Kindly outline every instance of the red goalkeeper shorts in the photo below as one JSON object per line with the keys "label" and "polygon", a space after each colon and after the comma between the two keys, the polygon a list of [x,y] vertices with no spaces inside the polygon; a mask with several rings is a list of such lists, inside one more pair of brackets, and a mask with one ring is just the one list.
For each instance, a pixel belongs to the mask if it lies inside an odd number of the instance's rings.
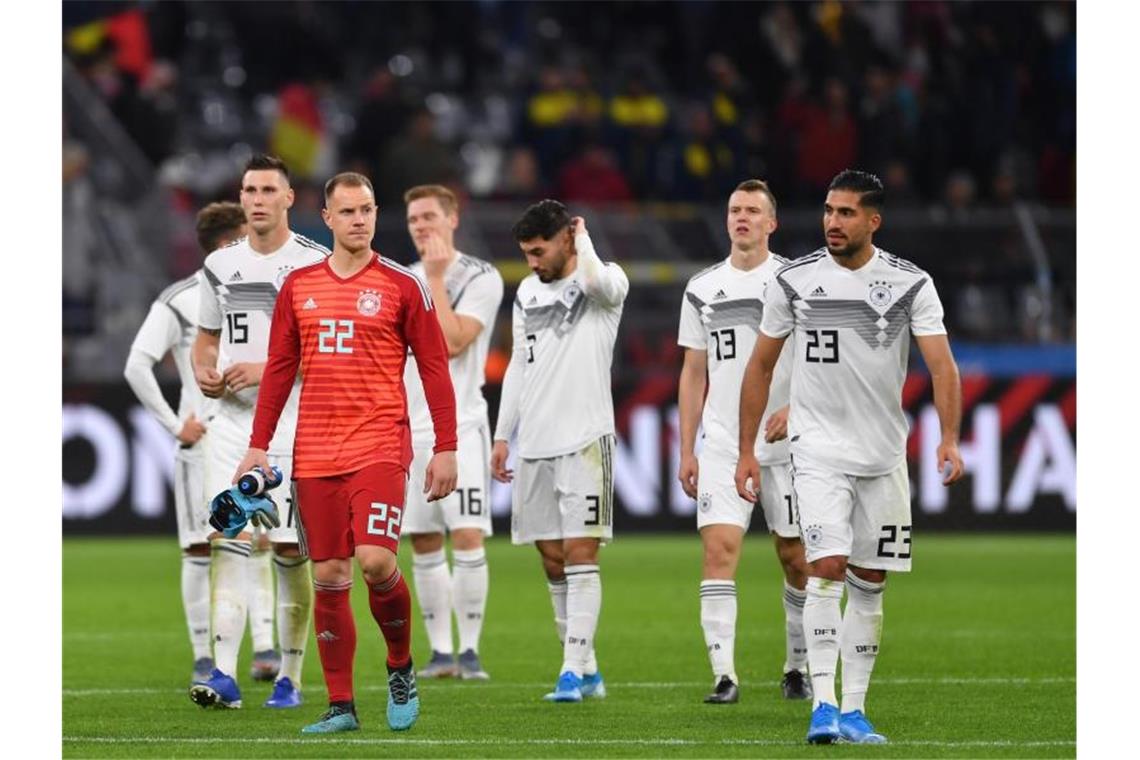
{"label": "red goalkeeper shorts", "polygon": [[302,550],[314,561],[351,558],[357,545],[381,546],[397,553],[405,500],[407,471],[397,463],[382,462],[366,466],[354,472],[325,477],[299,478],[295,480],[299,515],[298,535]]}

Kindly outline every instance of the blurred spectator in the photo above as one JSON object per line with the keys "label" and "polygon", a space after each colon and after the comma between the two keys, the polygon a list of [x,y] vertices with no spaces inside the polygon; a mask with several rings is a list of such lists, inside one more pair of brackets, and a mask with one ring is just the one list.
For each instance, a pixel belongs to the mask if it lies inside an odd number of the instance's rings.
{"label": "blurred spectator", "polygon": [[646,79],[648,73],[639,67],[634,67],[627,72],[622,90],[610,100],[609,115],[616,132],[615,145],[623,161],[623,169],[638,197],[659,197],[660,191],[658,180],[660,155],[664,144],[666,127],[670,118],[669,108],[662,95],[651,90]]}
{"label": "blurred spectator", "polygon": [[381,203],[402,204],[404,191],[413,186],[421,184],[440,184],[454,188],[459,187],[459,171],[454,151],[434,136],[434,117],[428,109],[422,107],[413,114],[402,135],[391,141],[381,162],[380,173],[380,182],[376,184],[377,201]]}
{"label": "blurred spectator", "polygon": [[579,202],[589,204],[600,204],[631,201],[634,197],[625,178],[617,167],[612,155],[603,146],[596,142],[589,142],[583,148],[580,153],[565,165],[559,175],[557,190],[557,197],[566,202]]}
{"label": "blurred spectator", "polygon": [[888,160],[897,156],[910,157],[910,137],[901,108],[895,97],[894,74],[882,65],[873,64],[866,70],[863,80],[863,94],[859,104],[858,132],[859,136],[859,165],[872,172],[882,172]]}
{"label": "blurred spectator", "polygon": [[799,144],[797,167],[802,190],[807,196],[818,195],[824,191],[834,175],[844,169],[855,165],[858,134],[855,122],[849,111],[847,87],[837,78],[832,77],[827,80],[824,87],[823,107],[810,106],[806,113],[806,119],[800,128],[802,132]]}
{"label": "blurred spectator", "polygon": [[534,202],[549,195],[542,183],[537,159],[533,150],[528,147],[517,147],[511,150],[502,166],[500,177],[493,195],[495,200],[502,200]]}
{"label": "blurred spectator", "polygon": [[944,195],[944,204],[952,214],[961,214],[967,212],[973,207],[976,200],[977,192],[976,182],[972,175],[966,170],[955,170],[947,180]]}
{"label": "blurred spectator", "polygon": [[379,162],[390,140],[397,136],[403,129],[409,116],[411,109],[402,96],[398,80],[387,67],[380,67],[373,71],[364,84],[355,118],[356,124],[347,141],[346,150],[348,160],[359,168],[368,177],[378,177]]}
{"label": "blurred spectator", "polygon": [[714,120],[708,108],[702,103],[695,103],[689,107],[684,132],[678,144],[673,196],[677,200],[708,202],[719,200],[733,185],[738,168],[737,158],[730,144],[720,136],[714,125]]}
{"label": "blurred spectator", "polygon": [[897,159],[891,159],[886,162],[881,178],[884,184],[887,207],[893,209],[913,208],[920,205],[920,198],[913,185],[907,162]]}

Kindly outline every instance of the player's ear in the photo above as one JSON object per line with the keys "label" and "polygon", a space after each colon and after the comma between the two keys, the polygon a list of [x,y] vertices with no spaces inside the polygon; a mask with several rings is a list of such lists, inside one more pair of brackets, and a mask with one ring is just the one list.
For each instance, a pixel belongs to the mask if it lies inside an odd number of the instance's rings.
{"label": "player's ear", "polygon": [[871,215],[869,222],[870,222],[871,232],[873,233],[877,231],[881,225],[882,220],[881,216],[877,211]]}
{"label": "player's ear", "polygon": [[322,219],[328,228],[332,230],[331,219],[331,215],[328,209],[323,207],[321,210]]}
{"label": "player's ear", "polygon": [[773,216],[768,221],[768,229],[767,231],[770,236],[778,227],[778,219]]}
{"label": "player's ear", "polygon": [[290,209],[293,205],[295,200],[295,192],[293,188],[289,187],[286,194],[286,209]]}

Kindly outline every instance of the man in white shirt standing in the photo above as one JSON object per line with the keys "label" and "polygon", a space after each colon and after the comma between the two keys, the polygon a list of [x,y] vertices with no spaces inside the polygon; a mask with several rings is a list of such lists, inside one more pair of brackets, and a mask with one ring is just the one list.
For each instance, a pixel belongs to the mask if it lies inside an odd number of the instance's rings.
{"label": "man in white shirt standing", "polygon": [[[201,270],[168,286],[156,299],[134,339],[124,370],[125,378],[142,405],[178,442],[175,461],[174,490],[179,542],[182,552],[181,593],[194,660],[192,680],[207,678],[214,666],[210,641],[210,534],[208,501],[203,482],[203,436],[215,403],[203,396],[195,381],[190,361],[190,347],[197,332]],[[196,229],[199,246],[205,255],[246,235],[245,213],[238,203],[211,203],[198,212]],[[168,352],[172,355],[181,383],[177,412],[171,408],[164,397],[154,374],[154,367]],[[251,623],[258,634],[265,635],[251,614]],[[272,651],[272,632],[269,628],[268,648]]]}
{"label": "man in white shirt standing", "polygon": [[[678,395],[681,452],[679,478],[686,494],[698,501],[697,522],[704,552],[700,592],[701,622],[714,679],[714,690],[705,699],[706,703],[727,704],[739,701],[739,683],[734,664],[737,599],[735,575],[754,504],[741,499],[735,488],[740,391],[748,354],[757,337],[764,308],[764,288],[788,260],[768,250],[768,238],[777,227],[776,200],[765,182],[753,179],[741,183],[729,197],[726,222],[731,244],[730,256],[690,278],[682,300],[678,342],[685,350]],[[783,605],[785,612],[786,649],[782,686],[785,699],[810,698],[802,620],[806,578],[803,547],[795,517],[788,446],[784,439],[791,372],[790,348],[780,354],[763,423],[767,435],[754,451],[764,469],[759,503],[784,571]],[[695,450],[698,424],[703,421],[703,447],[698,459]]]}
{"label": "man in white shirt standing", "polygon": [[[787,423],[801,533],[810,568],[803,619],[814,698],[807,738],[810,743],[886,743],[865,716],[865,698],[881,639],[883,594],[888,571],[909,572],[911,565],[911,504],[906,459],[907,421],[900,401],[909,355],[909,338],[912,333],[930,373],[942,437],[936,456],[947,486],[963,474],[958,444],[961,407],[960,379],[943,323],[943,310],[929,273],[873,245],[872,238],[882,223],[883,187],[877,176],[848,169],[832,179],[824,206],[823,223],[827,246],[781,269],[767,288],[761,330],[745,373],[740,400],[739,460],[735,480],[740,497],[752,500],[763,485],[754,447],[780,350],[788,336],[795,333],[790,415]],[[842,705],[835,696],[835,671],[842,656]],[[839,605],[846,588],[848,599],[842,616]]]}
{"label": "man in white shirt standing", "polygon": [[[495,266],[454,249],[454,235],[459,223],[458,200],[452,190],[440,185],[423,185],[410,188],[404,196],[408,229],[421,260],[409,268],[428,285],[450,357],[449,367],[456,398],[459,479],[453,494],[429,503],[422,489],[425,468],[431,457],[435,441],[433,425],[414,356],[408,355],[404,378],[412,429],[414,454],[406,497],[403,532],[412,541],[415,590],[432,650],[431,661],[417,673],[424,678],[459,676],[465,679],[488,679],[477,654],[490,582],[483,540],[492,533],[489,497],[490,435],[487,404],[482,394],[488,350],[495,320],[503,295],[503,280]],[[459,635],[458,662],[452,643],[451,619],[453,608]],[[445,533],[450,535],[454,570],[449,571],[444,543]]]}
{"label": "man in white shirt standing", "polygon": [[[218,399],[217,413],[206,438],[205,459],[206,493],[211,496],[229,488],[248,448],[259,386],[267,357],[270,327],[278,292],[291,271],[325,260],[328,249],[288,229],[288,211],[294,199],[287,166],[277,157],[258,155],[250,159],[242,176],[240,200],[249,224],[249,236],[211,253],[205,260],[198,333],[192,353],[195,378],[205,396]],[[277,577],[277,634],[282,653],[280,672],[265,708],[291,708],[301,705],[301,672],[313,600],[309,561],[299,544],[292,479],[292,458],[300,385],[297,377],[269,450],[269,462],[281,469],[285,482],[273,495],[282,508],[281,525],[269,531]],[[230,540],[218,534],[211,541],[213,572],[211,622],[216,665],[209,678],[192,683],[189,697],[200,706],[241,707],[241,693],[234,676],[247,605],[247,559],[251,552],[251,535],[247,530]]]}
{"label": "man in white shirt standing", "polygon": [[[602,262],[593,248],[583,217],[571,217],[564,204],[546,199],[528,208],[511,230],[533,272],[519,284],[513,308],[513,352],[504,380],[492,456],[492,476],[501,482],[515,481],[512,497],[512,540],[514,544],[534,543],[542,558],[564,654],[556,689],[545,698],[557,702],[579,702],[585,697],[602,697],[606,694],[594,651],[594,638],[601,606],[601,585],[598,561],[599,545],[612,539],[614,423],[611,378],[613,351],[629,281],[618,264]],[[517,429],[518,475],[507,469],[508,443]]]}

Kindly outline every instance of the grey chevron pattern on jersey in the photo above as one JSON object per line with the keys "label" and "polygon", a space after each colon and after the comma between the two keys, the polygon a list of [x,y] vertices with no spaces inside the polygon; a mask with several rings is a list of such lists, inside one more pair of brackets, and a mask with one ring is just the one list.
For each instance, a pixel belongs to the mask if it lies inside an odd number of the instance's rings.
{"label": "grey chevron pattern on jersey", "polygon": [[927,280],[923,278],[916,283],[881,315],[867,301],[851,299],[800,299],[794,304],[805,326],[810,329],[827,328],[848,328],[853,330],[872,348],[886,348],[891,346],[909,323],[909,312],[914,299]]}
{"label": "grey chevron pattern on jersey", "polygon": [[729,327],[746,326],[758,330],[763,314],[763,303],[758,299],[737,299],[706,303],[689,291],[686,296],[691,304],[697,309],[706,328],[710,330],[724,329]]}
{"label": "grey chevron pattern on jersey", "polygon": [[524,309],[524,326],[526,334],[535,334],[547,329],[553,329],[556,336],[560,338],[572,329],[584,313],[586,306],[586,296],[579,291],[573,301],[572,305],[568,306],[562,299],[547,305],[533,307]]}
{"label": "grey chevron pattern on jersey", "polygon": [[229,283],[222,283],[218,277],[208,268],[204,268],[209,284],[217,294],[223,311],[261,311],[271,316],[274,309],[278,291],[275,285],[269,282]]}

